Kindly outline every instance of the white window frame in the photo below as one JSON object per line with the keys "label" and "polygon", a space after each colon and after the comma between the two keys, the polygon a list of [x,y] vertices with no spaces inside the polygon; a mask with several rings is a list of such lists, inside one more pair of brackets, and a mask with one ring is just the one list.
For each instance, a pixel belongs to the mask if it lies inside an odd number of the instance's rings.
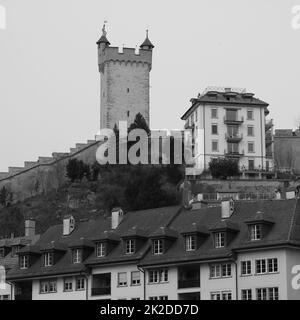
{"label": "white window frame", "polygon": [[129,254],[127,255],[133,254],[135,253],[136,247],[135,239],[127,239],[125,242],[125,254]]}
{"label": "white window frame", "polygon": [[54,253],[52,252],[48,252],[44,253],[44,266],[46,267],[50,267],[54,265]]}
{"label": "white window frame", "polygon": [[141,285],[141,276],[140,271],[132,271],[131,274],[131,286],[137,286]]}
{"label": "white window frame", "polygon": [[247,276],[252,274],[252,264],[251,260],[247,260],[245,261],[241,261],[241,275],[243,276]]}
{"label": "white window frame", "polygon": [[119,272],[118,275],[118,279],[117,277],[118,283],[118,287],[126,287],[128,285],[127,276],[127,272]]}
{"label": "white window frame", "polygon": [[267,272],[267,264],[266,259],[259,259],[255,260],[255,270],[256,274],[260,275],[262,274],[266,274]]}
{"label": "white window frame", "polygon": [[103,242],[98,242],[96,245],[96,256],[100,258],[101,257],[107,256],[106,255],[106,244]]}
{"label": "white window frame", "polygon": [[251,241],[258,241],[262,239],[262,226],[259,224],[255,224],[250,226],[250,237]]}
{"label": "white window frame", "polygon": [[196,249],[197,238],[196,235],[189,235],[185,236],[185,247],[186,251],[190,252],[191,251],[195,251]]}
{"label": "white window frame", "polygon": [[279,288],[277,287],[270,287],[266,288],[266,287],[264,288],[257,288],[256,291],[256,300],[279,300]]}
{"label": "white window frame", "polygon": [[86,283],[85,279],[86,281],[85,277],[76,277],[75,282],[75,290],[77,291],[81,291],[85,290]]}
{"label": "white window frame", "polygon": [[225,247],[225,232],[216,232],[214,235],[214,244],[215,248],[221,248]]}
{"label": "white window frame", "polygon": [[20,258],[20,269],[28,269],[29,267],[29,256],[27,255],[22,255]]}
{"label": "white window frame", "polygon": [[164,283],[168,282],[168,269],[164,268],[165,269],[157,269],[149,270],[148,277],[148,283],[151,284]]}
{"label": "white window frame", "polygon": [[[250,137],[254,137],[254,126],[252,125],[248,125],[247,128],[247,136]],[[249,130],[251,127],[252,131],[252,134],[249,134]]]}
{"label": "white window frame", "polygon": [[73,290],[73,278],[71,277],[67,277],[65,278],[64,279],[64,290],[62,291],[67,292],[72,292]]}
{"label": "white window frame", "polygon": [[[247,147],[248,149],[248,153],[252,153],[250,154],[255,153],[255,145],[254,141],[248,141]],[[253,150],[251,152],[249,146],[252,145],[253,146]]]}
{"label": "white window frame", "polygon": [[78,264],[82,262],[82,249],[73,249],[72,252],[72,263],[74,264]]}
{"label": "white window frame", "polygon": [[276,258],[271,258],[267,259],[267,269],[268,273],[277,273],[278,271],[278,259]]}
{"label": "white window frame", "polygon": [[252,289],[242,289],[241,292],[241,300],[252,300]]}
{"label": "white window frame", "polygon": [[40,283],[40,294],[45,294],[56,293],[57,291],[57,281],[56,279],[54,280],[41,280]]}
{"label": "white window frame", "polygon": [[164,243],[163,239],[157,239],[153,240],[153,254],[155,255],[159,255],[164,253]]}

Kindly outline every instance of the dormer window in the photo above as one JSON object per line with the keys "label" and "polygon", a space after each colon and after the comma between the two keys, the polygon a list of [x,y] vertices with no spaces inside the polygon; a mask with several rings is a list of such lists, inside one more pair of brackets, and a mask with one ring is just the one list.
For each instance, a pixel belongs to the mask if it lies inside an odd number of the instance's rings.
{"label": "dormer window", "polygon": [[72,251],[72,260],[73,264],[77,264],[82,262],[82,249],[75,249],[73,250]]}
{"label": "dormer window", "polygon": [[20,247],[18,246],[12,246],[11,255],[13,257],[15,257],[19,251],[20,249]]}
{"label": "dormer window", "polygon": [[46,252],[44,255],[44,266],[47,267],[53,266],[54,262],[54,253],[52,252]]}
{"label": "dormer window", "polygon": [[163,244],[163,240],[161,239],[155,239],[157,240],[153,240],[153,254],[157,255],[162,254],[163,254],[164,248]]}
{"label": "dormer window", "polygon": [[185,247],[186,251],[194,251],[196,250],[197,242],[196,235],[189,235],[185,236]]}
{"label": "dormer window", "polygon": [[96,256],[98,257],[102,257],[106,256],[106,244],[103,242],[99,242],[98,244],[97,242],[96,249]]}
{"label": "dormer window", "polygon": [[220,248],[225,247],[225,232],[218,232],[214,234],[214,242],[215,248]]}
{"label": "dormer window", "polygon": [[128,239],[127,241],[126,239],[125,246],[125,253],[128,254],[134,254],[135,252],[135,240],[133,239]]}
{"label": "dormer window", "polygon": [[27,255],[23,255],[21,256],[20,257],[20,269],[28,269],[29,267],[29,256]]}
{"label": "dormer window", "polygon": [[258,224],[255,224],[250,226],[250,237],[251,241],[255,241],[263,239],[262,238],[262,225]]}

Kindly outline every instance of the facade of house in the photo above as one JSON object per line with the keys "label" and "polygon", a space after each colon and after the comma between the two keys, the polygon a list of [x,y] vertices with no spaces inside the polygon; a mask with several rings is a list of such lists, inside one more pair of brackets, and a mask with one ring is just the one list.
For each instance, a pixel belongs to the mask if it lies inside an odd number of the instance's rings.
{"label": "facade of house", "polygon": [[275,160],[278,170],[282,172],[289,172],[300,176],[300,163],[299,159],[300,153],[300,129],[294,131],[291,129],[276,129],[274,137],[274,144]]}
{"label": "facade of house", "polygon": [[182,300],[271,300],[300,299],[297,270],[300,269],[300,203],[298,198],[288,200],[240,201],[225,201],[220,204],[201,208],[192,208],[170,207],[124,213],[120,208],[114,209],[110,218],[101,217],[95,221],[76,222],[72,216],[65,217],[63,224],[49,228],[35,245],[25,247],[18,252],[20,262],[9,271],[7,277],[12,286],[14,299],[49,300],[53,299],[104,300],[165,300],[169,299]]}
{"label": "facade of house", "polygon": [[185,129],[191,129],[193,138],[193,151],[195,159],[195,164],[191,167],[187,168],[187,175],[199,175],[209,168],[209,162],[213,159],[220,157],[224,157],[233,158],[238,160],[241,171],[245,177],[259,177],[272,176],[274,167],[273,128],[273,121],[267,117],[269,113],[267,103],[255,97],[254,94],[246,92],[246,89],[230,88],[220,88],[208,87],[203,94],[199,94],[197,98],[191,99],[192,106],[184,113],[181,119],[185,121]]}
{"label": "facade of house", "polygon": [[13,289],[10,283],[6,281],[7,277],[7,273],[12,269],[19,266],[18,252],[25,247],[38,241],[40,236],[35,234],[35,221],[31,219],[27,219],[25,222],[25,235],[21,237],[14,237],[13,235],[9,238],[5,238],[0,240],[0,300],[10,300],[14,299]]}

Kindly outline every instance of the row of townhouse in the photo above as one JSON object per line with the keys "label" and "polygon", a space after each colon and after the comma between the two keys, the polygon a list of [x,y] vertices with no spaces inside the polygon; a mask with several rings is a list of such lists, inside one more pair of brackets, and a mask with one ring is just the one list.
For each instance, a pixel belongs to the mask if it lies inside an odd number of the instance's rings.
{"label": "row of townhouse", "polygon": [[8,271],[7,278],[13,286],[13,295],[15,299],[49,300],[53,299],[124,300],[165,300],[169,299],[182,300],[251,300],[300,299],[297,269],[300,265],[300,203],[298,199],[285,200],[245,201],[225,201],[217,205],[196,209],[176,206],[124,213],[120,208],[113,209],[110,217],[76,223],[72,215],[64,217],[63,224],[50,227],[35,244],[24,247],[19,252],[19,265]]}

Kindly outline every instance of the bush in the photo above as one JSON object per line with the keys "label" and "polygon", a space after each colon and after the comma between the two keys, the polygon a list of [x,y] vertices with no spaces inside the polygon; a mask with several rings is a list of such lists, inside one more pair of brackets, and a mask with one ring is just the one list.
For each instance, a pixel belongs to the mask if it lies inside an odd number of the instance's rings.
{"label": "bush", "polygon": [[67,177],[72,181],[70,182],[81,181],[85,176],[89,181],[91,178],[91,171],[89,165],[85,164],[82,160],[72,159],[70,159],[66,167],[67,175]]}
{"label": "bush", "polygon": [[239,175],[239,170],[238,161],[233,159],[227,158],[219,158],[217,159],[213,159],[209,164],[210,174],[211,172],[212,177],[218,179],[226,179],[229,177],[231,177]]}

